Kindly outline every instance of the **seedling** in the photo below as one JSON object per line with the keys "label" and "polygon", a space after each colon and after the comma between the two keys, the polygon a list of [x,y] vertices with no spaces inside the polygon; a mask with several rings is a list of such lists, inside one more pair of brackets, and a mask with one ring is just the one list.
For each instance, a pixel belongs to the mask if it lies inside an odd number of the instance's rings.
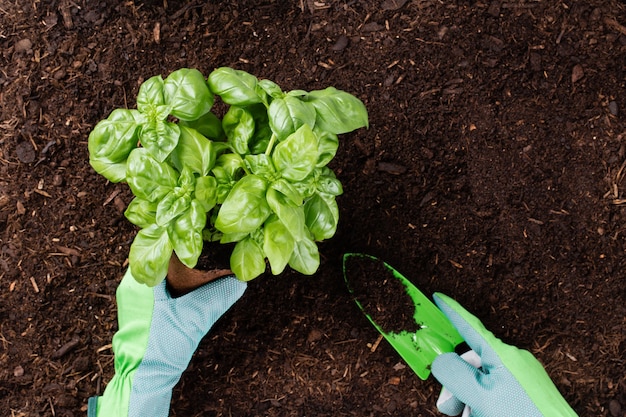
{"label": "seedling", "polygon": [[[170,258],[174,252],[183,264],[191,268],[196,265],[205,241],[216,241],[234,244],[229,266],[240,280],[252,280],[266,271],[267,261],[273,274],[279,274],[288,266],[301,273],[310,275],[317,271],[320,261],[317,243],[335,235],[339,213],[335,198],[343,192],[342,185],[328,165],[338,150],[338,135],[368,126],[367,110],[359,99],[334,87],[308,92],[301,90],[285,92],[273,81],[259,79],[244,71],[223,67],[215,70],[206,78],[198,70],[185,68],[175,71],[165,78],[154,76],[141,85],[136,99],[137,109],[117,109],[95,126],[89,136],[90,163],[97,172],[112,182],[126,182],[135,196],[125,211],[127,219],[140,228],[130,248],[129,261],[132,274],[138,281],[153,287],[166,277]],[[228,109],[221,117],[212,111],[217,96]]]}

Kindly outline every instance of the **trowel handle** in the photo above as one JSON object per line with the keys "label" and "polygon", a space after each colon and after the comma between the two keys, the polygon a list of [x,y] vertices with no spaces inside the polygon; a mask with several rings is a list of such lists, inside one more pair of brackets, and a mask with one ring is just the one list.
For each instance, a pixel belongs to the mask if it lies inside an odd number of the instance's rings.
{"label": "trowel handle", "polygon": [[[482,362],[480,357],[475,351],[471,349],[461,354],[460,353],[460,357],[470,364],[476,368],[480,368],[482,366]],[[443,387],[439,397],[437,401],[437,406],[449,400],[453,395],[446,387]],[[465,405],[461,417],[470,417],[471,413],[471,408],[467,405]]]}
{"label": "trowel handle", "polygon": [[473,350],[471,349],[460,355],[460,357],[470,364],[476,368],[480,368],[482,366],[482,362],[480,356]]}

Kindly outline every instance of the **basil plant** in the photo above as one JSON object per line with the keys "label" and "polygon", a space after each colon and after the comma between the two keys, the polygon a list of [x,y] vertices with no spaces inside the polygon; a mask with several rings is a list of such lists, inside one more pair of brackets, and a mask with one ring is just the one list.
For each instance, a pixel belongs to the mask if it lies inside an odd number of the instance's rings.
{"label": "basil plant", "polygon": [[[135,109],[115,109],[90,132],[88,143],[90,163],[97,172],[112,182],[126,182],[135,196],[124,213],[127,219],[140,228],[130,248],[129,261],[132,274],[140,282],[153,286],[165,279],[173,250],[184,265],[194,268],[206,240],[234,244],[229,266],[240,280],[250,280],[264,273],[268,264],[273,274],[279,274],[288,266],[303,274],[314,274],[320,263],[317,242],[333,237],[337,227],[339,211],[335,198],[342,193],[342,185],[328,165],[338,150],[338,135],[369,126],[365,105],[356,97],[332,87],[310,92],[299,90],[285,92],[272,81],[259,79],[244,71],[223,67],[215,70],[206,78],[196,69],[178,69],[164,79],[157,75],[145,81],[139,88]],[[220,117],[212,111],[217,96],[226,105]]]}

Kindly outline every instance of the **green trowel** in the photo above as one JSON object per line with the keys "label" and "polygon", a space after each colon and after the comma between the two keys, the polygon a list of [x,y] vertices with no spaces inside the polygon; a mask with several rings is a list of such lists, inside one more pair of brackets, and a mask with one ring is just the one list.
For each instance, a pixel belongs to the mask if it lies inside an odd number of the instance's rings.
{"label": "green trowel", "polygon": [[[369,255],[357,253],[346,253],[343,258],[343,270],[346,283],[358,306],[369,320],[421,379],[425,380],[430,374],[430,366],[435,358],[442,353],[455,351],[456,347],[465,342],[461,336],[437,306],[406,278],[391,266],[375,257]],[[391,279],[395,278],[402,283],[415,308],[413,315],[416,326],[410,331],[396,329],[392,331],[385,329],[375,321],[376,314],[366,311],[363,304],[359,301],[362,294],[355,293],[355,280],[374,279],[380,278],[375,276],[353,276],[355,270],[350,267],[350,262],[365,261],[365,265],[372,262],[381,263]],[[397,300],[390,299],[389,304]],[[360,274],[357,267],[356,273]],[[404,295],[398,293],[398,297]]]}

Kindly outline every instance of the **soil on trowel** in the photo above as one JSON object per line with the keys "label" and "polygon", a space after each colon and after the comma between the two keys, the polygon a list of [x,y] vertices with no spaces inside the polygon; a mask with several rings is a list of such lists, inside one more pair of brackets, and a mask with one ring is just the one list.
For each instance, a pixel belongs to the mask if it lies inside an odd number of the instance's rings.
{"label": "soil on trowel", "polygon": [[414,332],[420,329],[414,318],[415,310],[414,302],[407,292],[406,286],[394,274],[393,270],[381,260],[372,257],[355,255],[346,257],[345,262],[345,272],[347,281],[352,294],[362,307],[364,312],[370,316],[380,327],[386,333]]}

